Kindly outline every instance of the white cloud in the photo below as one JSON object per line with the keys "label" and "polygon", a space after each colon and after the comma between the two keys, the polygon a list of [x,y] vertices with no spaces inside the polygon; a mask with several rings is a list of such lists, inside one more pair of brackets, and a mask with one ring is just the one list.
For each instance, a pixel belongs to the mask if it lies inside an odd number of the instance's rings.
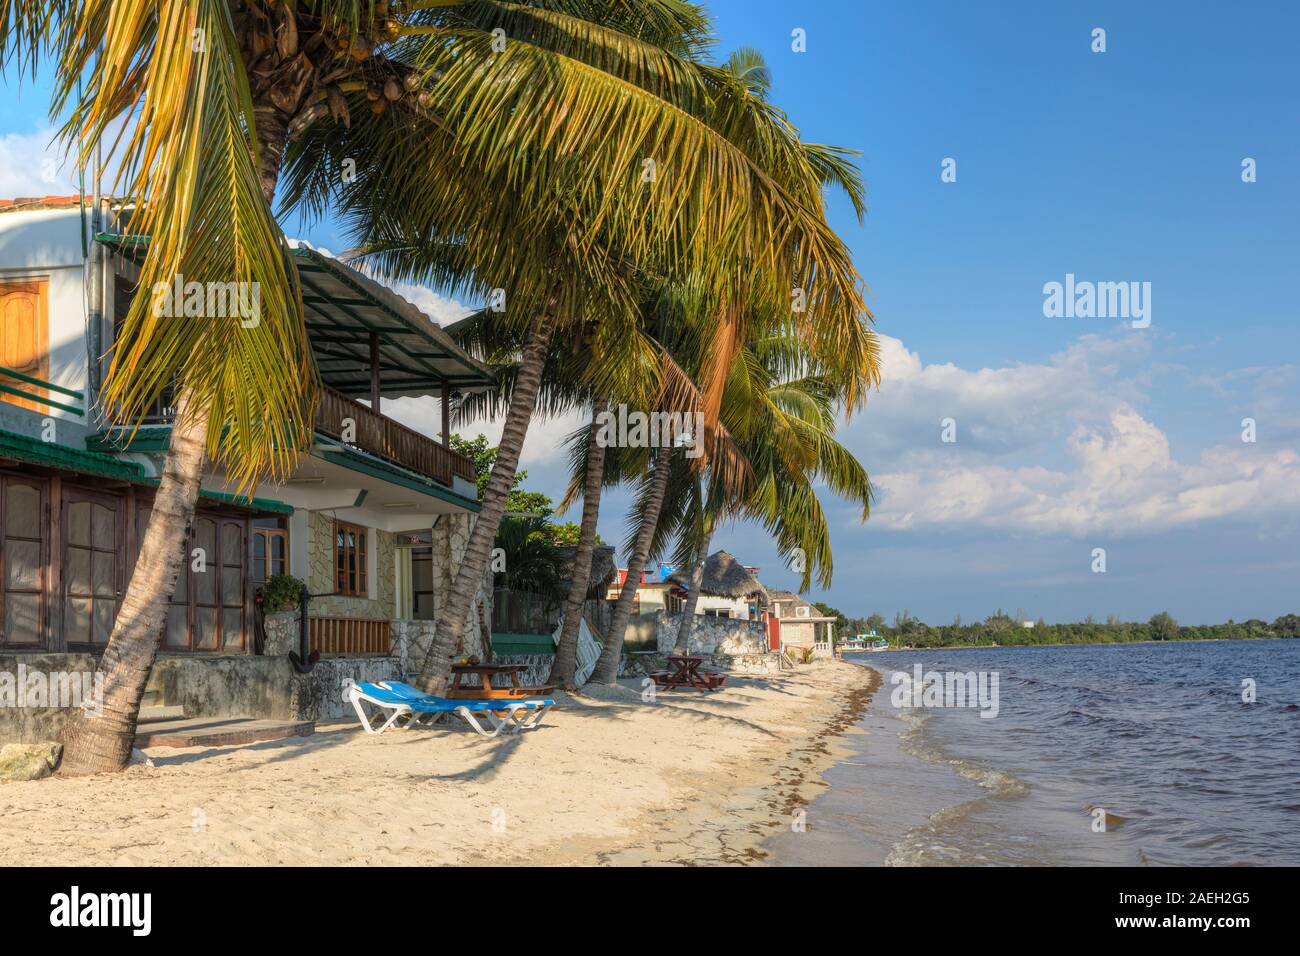
{"label": "white cloud", "polygon": [[[1277,444],[1230,443],[1204,449],[1192,460],[1178,460],[1165,433],[1135,407],[1146,401],[1151,335],[1123,334],[1112,337],[1087,336],[1043,364],[970,371],[950,364],[926,365],[897,340],[882,336],[883,380],[866,413],[846,431],[847,442],[871,468],[878,495],[870,524],[896,530],[981,528],[1012,532],[1121,535],[1157,531],[1220,518],[1249,519],[1265,527],[1300,510],[1300,453]],[[1278,377],[1277,368],[1245,369],[1238,377],[1248,385]],[[957,443],[940,442],[940,421],[947,416],[957,421]]]}
{"label": "white cloud", "polygon": [[474,310],[456,300],[442,296],[425,286],[409,283],[387,283],[391,289],[409,301],[432,319],[438,326],[446,326],[470,315]]}
{"label": "white cloud", "polygon": [[[582,412],[574,412],[551,418],[534,417],[528,429],[520,458],[520,466],[561,465],[567,462],[567,450],[564,442],[568,435],[588,422],[589,418]],[[441,435],[441,415],[439,401],[432,398],[415,398],[383,399],[382,412],[425,435],[436,436]],[[480,433],[484,434],[491,445],[499,444],[505,419],[499,418],[495,420],[479,419],[458,427],[455,432],[464,437],[472,437]]]}
{"label": "white cloud", "polygon": [[0,197],[11,198],[74,194],[77,190],[77,172],[74,160],[68,160],[55,142],[56,131],[49,127],[29,133],[7,133],[0,136]]}

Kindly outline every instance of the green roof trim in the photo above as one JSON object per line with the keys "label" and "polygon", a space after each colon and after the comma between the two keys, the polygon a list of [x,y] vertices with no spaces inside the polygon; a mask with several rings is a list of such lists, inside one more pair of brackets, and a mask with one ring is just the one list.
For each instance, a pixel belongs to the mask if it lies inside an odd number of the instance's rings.
{"label": "green roof trim", "polygon": [[169,450],[172,425],[145,425],[136,430],[133,436],[129,428],[115,428],[86,438],[87,448],[94,452],[114,453],[133,452],[165,452]]}
{"label": "green roof trim", "polygon": [[[94,451],[82,451],[0,429],[0,458],[9,458],[77,473],[117,479],[143,486],[158,487],[160,479],[150,477],[143,465]],[[280,514],[292,514],[294,509],[291,505],[271,499],[256,498],[203,489],[199,492],[202,498],[266,512]]]}
{"label": "green roof trim", "polygon": [[324,450],[319,453],[326,460],[357,472],[375,477],[448,502],[474,513],[480,512],[480,503],[476,500],[467,498],[442,485],[399,467],[354,451],[340,445],[335,450]]}
{"label": "green roof trim", "polygon": [[554,655],[555,647],[552,636],[548,634],[523,634],[505,632],[501,633],[493,633],[491,637],[492,648],[495,655]]}
{"label": "green roof trim", "polygon": [[293,514],[295,510],[293,506],[277,500],[237,495],[205,489],[201,489],[199,497],[261,511],[287,515]]}
{"label": "green roof trim", "polygon": [[51,442],[46,442],[16,433],[0,429],[0,456],[75,472],[134,482],[145,480],[147,476],[144,468],[136,462],[123,461],[113,456],[92,451],[83,451]]}

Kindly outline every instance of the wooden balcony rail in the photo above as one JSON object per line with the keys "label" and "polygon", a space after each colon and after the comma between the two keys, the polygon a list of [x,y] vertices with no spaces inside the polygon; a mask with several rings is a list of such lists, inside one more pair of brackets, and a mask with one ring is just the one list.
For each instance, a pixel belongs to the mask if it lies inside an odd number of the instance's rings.
{"label": "wooden balcony rail", "polygon": [[83,393],[4,367],[0,367],[0,400],[13,401],[2,396],[15,396],[27,403],[37,404],[69,412],[78,415],[83,415],[83,408],[49,398],[47,393],[52,392],[71,397],[79,402],[85,401]]}
{"label": "wooden balcony rail", "polygon": [[390,621],[329,617],[309,617],[309,639],[311,651],[319,651],[322,657],[357,656],[387,656],[391,650]]}
{"label": "wooden balcony rail", "polygon": [[[363,450],[377,455],[448,486],[452,485],[453,475],[474,482],[475,474],[472,462],[439,443],[330,388],[322,388],[315,429],[340,440],[350,437],[350,443]],[[345,434],[345,423],[350,418],[354,426],[349,435]]]}

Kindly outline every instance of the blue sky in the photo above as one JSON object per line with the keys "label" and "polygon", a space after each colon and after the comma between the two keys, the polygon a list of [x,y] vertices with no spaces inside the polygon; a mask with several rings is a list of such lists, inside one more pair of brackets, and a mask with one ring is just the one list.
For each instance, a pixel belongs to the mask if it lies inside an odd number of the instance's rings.
{"label": "blue sky", "polygon": [[[851,613],[910,611],[933,623],[981,617],[1000,607],[1053,621],[1114,614],[1138,620],[1166,608],[1186,624],[1291,613],[1300,554],[1300,371],[1294,279],[1300,244],[1300,188],[1292,171],[1300,156],[1294,47],[1300,15],[1291,4],[969,3],[713,0],[722,53],[746,44],[763,52],[774,74],[773,96],[808,138],[861,149],[870,209],[861,226],[841,198],[831,197],[831,214],[869,285],[885,362],[881,389],[841,433],[872,473],[879,499],[866,526],[830,501],[836,572],[830,591],[811,594]],[[66,191],[36,178],[48,135],[46,83],[12,84],[0,110],[0,196]],[[1043,286],[1069,273],[1081,280],[1151,283],[1151,327],[1136,330],[1117,318],[1044,318]],[[536,426],[524,452],[530,487],[559,495],[565,465],[554,440],[579,422],[575,419]],[[760,528],[737,526],[721,533],[717,542],[759,568],[770,586],[793,585]],[[608,496],[600,529],[608,541],[623,541],[627,496]],[[287,230],[338,251],[347,244],[328,222],[303,230],[291,221]],[[405,292],[442,320],[459,310],[430,292]],[[416,424],[431,424],[430,409],[405,400],[386,409]],[[1257,182],[1242,183],[1240,164],[1249,156],[1257,163]],[[1091,572],[1094,548],[1106,549],[1107,573]],[[942,419],[956,421],[956,443],[940,441]],[[956,183],[939,179],[944,158],[956,160]],[[1092,30],[1106,30],[1106,53],[1092,53]],[[1256,420],[1257,442],[1240,440],[1245,417]],[[794,29],[806,31],[806,52],[790,48]]]}

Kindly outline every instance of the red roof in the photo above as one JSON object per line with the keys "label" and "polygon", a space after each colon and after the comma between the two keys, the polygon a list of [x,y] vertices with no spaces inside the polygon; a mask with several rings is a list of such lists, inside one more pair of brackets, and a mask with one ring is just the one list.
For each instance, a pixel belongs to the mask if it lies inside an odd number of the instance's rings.
{"label": "red roof", "polygon": [[38,209],[69,208],[79,206],[83,200],[88,204],[93,203],[93,196],[88,194],[84,196],[77,194],[68,195],[35,197],[22,197],[11,199],[0,199],[0,212],[21,209]]}

